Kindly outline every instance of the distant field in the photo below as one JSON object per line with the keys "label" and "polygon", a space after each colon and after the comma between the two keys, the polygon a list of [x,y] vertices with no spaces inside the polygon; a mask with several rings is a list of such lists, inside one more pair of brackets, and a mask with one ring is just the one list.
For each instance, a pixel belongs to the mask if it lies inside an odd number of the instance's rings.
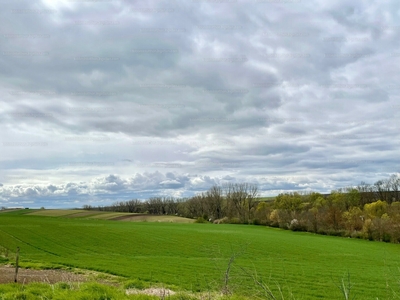
{"label": "distant field", "polygon": [[26,213],[30,215],[45,216],[60,217],[70,215],[72,215],[85,212],[85,210],[71,210],[51,209],[45,209],[43,210],[39,210],[27,211]]}
{"label": "distant field", "polygon": [[205,291],[210,287],[214,289],[221,280],[231,253],[245,247],[244,253],[235,260],[231,273],[231,284],[237,294],[244,295],[254,293],[255,286],[251,278],[238,267],[243,267],[249,272],[257,271],[259,277],[263,277],[269,284],[273,291],[278,292],[277,283],[281,286],[285,295],[291,291],[297,299],[343,299],[337,286],[348,271],[353,285],[352,292],[358,299],[394,299],[393,292],[400,293],[399,283],[400,275],[400,245],[375,242],[294,232],[259,226],[219,224],[188,224],[148,222],[119,222],[95,219],[60,217],[51,218],[29,213],[32,211],[16,211],[0,214],[0,245],[10,249],[21,248],[20,255],[21,265],[28,265],[36,262],[46,264],[57,264],[101,271],[130,278],[138,278],[145,281],[164,283],[195,291]]}
{"label": "distant field", "polygon": [[1,208],[0,213],[9,212],[20,210],[22,209],[20,208],[16,208],[18,209],[2,209]]}
{"label": "distant field", "polygon": [[134,214],[130,213],[109,212],[99,211],[75,210],[66,210],[48,209],[43,210],[36,210],[27,212],[26,215],[31,216],[48,216],[55,217],[78,218],[100,219],[107,220],[115,220],[137,222],[162,222],[185,223],[193,223],[195,220],[186,218],[174,216],[160,215]]}
{"label": "distant field", "polygon": [[257,198],[257,201],[271,201],[275,200],[276,197],[274,196],[272,197],[263,197]]}

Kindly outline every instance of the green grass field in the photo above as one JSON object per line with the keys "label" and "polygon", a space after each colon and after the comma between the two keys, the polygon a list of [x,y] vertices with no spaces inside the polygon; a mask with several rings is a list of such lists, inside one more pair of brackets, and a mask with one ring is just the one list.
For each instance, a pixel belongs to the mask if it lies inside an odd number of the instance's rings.
{"label": "green grass field", "polygon": [[232,253],[244,247],[244,253],[235,260],[231,274],[231,286],[238,295],[250,295],[255,292],[256,287],[252,280],[240,267],[250,272],[256,270],[259,277],[263,277],[273,291],[277,292],[277,285],[283,288],[284,294],[293,293],[296,299],[343,299],[337,286],[348,271],[354,288],[350,291],[358,299],[396,299],[394,293],[400,294],[399,282],[400,276],[400,245],[294,232],[259,226],[220,224],[190,224],[147,222],[122,222],[83,218],[47,217],[27,214],[29,209],[0,214],[0,245],[12,249],[20,247],[20,259],[23,266],[36,262],[52,265],[56,264],[100,271],[140,280],[177,286],[183,289],[195,291],[203,291],[217,288]]}

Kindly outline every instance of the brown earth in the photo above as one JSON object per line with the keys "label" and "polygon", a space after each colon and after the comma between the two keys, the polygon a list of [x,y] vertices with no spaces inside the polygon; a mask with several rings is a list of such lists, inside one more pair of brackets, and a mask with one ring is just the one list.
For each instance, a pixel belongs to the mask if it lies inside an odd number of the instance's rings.
{"label": "brown earth", "polygon": [[130,289],[126,290],[126,294],[130,295],[133,294],[142,294],[158,296],[162,299],[165,299],[166,296],[168,296],[176,294],[177,293],[169,289],[161,288],[149,288],[144,290]]}
{"label": "brown earth", "polygon": [[76,218],[88,216],[99,214],[101,214],[100,212],[96,212],[91,211],[87,212],[81,212],[73,214],[69,214],[64,217],[68,218]]}
{"label": "brown earth", "polygon": [[[19,283],[40,282],[50,283],[63,282],[80,282],[87,281],[87,277],[81,274],[77,274],[66,271],[60,270],[44,270],[22,269],[22,268],[18,270],[18,275],[17,279]],[[0,266],[0,283],[13,283],[15,275],[15,267],[9,266]]]}
{"label": "brown earth", "polygon": [[149,214],[136,214],[132,215],[126,215],[120,216],[110,219],[111,220],[126,220],[137,219],[144,216],[149,216]]}
{"label": "brown earth", "polygon": [[9,212],[19,210],[21,209],[2,209],[4,210],[0,210],[0,213],[5,212]]}

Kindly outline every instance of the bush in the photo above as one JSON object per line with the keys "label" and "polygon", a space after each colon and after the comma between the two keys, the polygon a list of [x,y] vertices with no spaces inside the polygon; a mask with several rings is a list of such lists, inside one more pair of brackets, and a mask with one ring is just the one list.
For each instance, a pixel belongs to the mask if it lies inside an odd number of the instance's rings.
{"label": "bush", "polygon": [[363,237],[362,233],[357,231],[353,231],[350,235],[351,239],[352,238],[362,239]]}
{"label": "bush", "polygon": [[198,217],[195,221],[195,223],[207,223],[209,222],[202,217]]}
{"label": "bush", "polygon": [[326,231],[326,234],[330,236],[334,236],[345,237],[346,235],[346,231],[344,230],[336,230],[330,229]]}
{"label": "bush", "polygon": [[221,224],[228,224],[229,222],[229,218],[227,217],[225,217],[221,219]]}
{"label": "bush", "polygon": [[297,219],[293,219],[290,223],[289,228],[290,230],[295,231],[307,231],[307,226],[302,224]]}
{"label": "bush", "polygon": [[234,218],[236,217],[229,219],[229,223],[232,224],[241,224],[242,223],[239,218]]}
{"label": "bush", "polygon": [[392,238],[390,234],[386,233],[384,233],[382,239],[383,242],[391,242]]}

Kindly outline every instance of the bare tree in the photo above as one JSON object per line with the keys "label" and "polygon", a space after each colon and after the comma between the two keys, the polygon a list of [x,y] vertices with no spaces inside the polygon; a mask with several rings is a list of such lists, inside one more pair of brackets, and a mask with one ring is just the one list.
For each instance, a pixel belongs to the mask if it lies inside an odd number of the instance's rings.
{"label": "bare tree", "polygon": [[252,215],[252,208],[253,210],[255,200],[258,195],[258,190],[257,186],[249,183],[230,183],[224,186],[226,198],[229,206],[233,207],[238,215],[241,222],[248,223]]}
{"label": "bare tree", "polygon": [[389,187],[388,180],[380,180],[376,182],[375,181],[374,187],[378,197],[378,200],[384,201],[388,201],[387,200],[389,189],[388,189]]}
{"label": "bare tree", "polygon": [[246,206],[247,209],[249,220],[253,219],[254,215],[254,208],[255,202],[257,198],[259,195],[259,193],[257,185],[251,184],[247,184],[247,208]]}
{"label": "bare tree", "polygon": [[374,186],[364,182],[361,182],[360,185],[357,186],[357,190],[359,191],[360,195],[360,207],[362,207],[366,204],[373,202],[375,200],[374,193]]}
{"label": "bare tree", "polygon": [[222,189],[220,186],[214,185],[206,193],[206,198],[208,209],[209,215],[210,217],[215,219],[219,219],[223,217],[223,202],[224,202]]}
{"label": "bare tree", "polygon": [[393,174],[389,179],[388,182],[390,186],[391,191],[390,200],[389,204],[390,203],[393,201],[399,201],[399,197],[400,179],[397,175]]}

